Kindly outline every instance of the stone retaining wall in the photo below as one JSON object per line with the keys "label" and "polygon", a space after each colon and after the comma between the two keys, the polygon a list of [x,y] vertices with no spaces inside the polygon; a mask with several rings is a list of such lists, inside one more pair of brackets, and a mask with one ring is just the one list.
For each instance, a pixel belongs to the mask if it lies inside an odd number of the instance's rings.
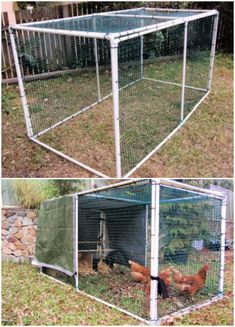
{"label": "stone retaining wall", "polygon": [[30,261],[34,254],[35,248],[36,237],[37,221],[37,216],[35,210],[26,209],[17,207],[18,208],[6,208],[2,209],[2,259],[5,260],[19,262]]}

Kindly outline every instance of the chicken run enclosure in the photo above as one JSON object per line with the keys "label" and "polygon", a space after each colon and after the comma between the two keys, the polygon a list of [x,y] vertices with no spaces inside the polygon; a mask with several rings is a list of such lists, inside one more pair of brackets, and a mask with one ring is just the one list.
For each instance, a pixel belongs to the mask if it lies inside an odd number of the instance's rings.
{"label": "chicken run enclosure", "polygon": [[[208,190],[198,188],[170,180],[155,179],[149,180],[127,181],[93,190],[44,201],[41,206],[39,216],[35,257],[32,263],[39,267],[42,273],[57,281],[72,284],[78,291],[106,304],[116,308],[145,322],[157,323],[174,313],[183,314],[223,298],[226,200],[222,194]],[[145,279],[139,277],[144,270]]]}
{"label": "chicken run enclosure", "polygon": [[211,86],[218,21],[218,13],[215,9],[210,11],[138,8],[130,10],[103,13],[15,25],[10,28],[10,34],[28,135],[31,140],[99,176],[106,177],[128,177],[166,142],[186,121],[210,92]]}

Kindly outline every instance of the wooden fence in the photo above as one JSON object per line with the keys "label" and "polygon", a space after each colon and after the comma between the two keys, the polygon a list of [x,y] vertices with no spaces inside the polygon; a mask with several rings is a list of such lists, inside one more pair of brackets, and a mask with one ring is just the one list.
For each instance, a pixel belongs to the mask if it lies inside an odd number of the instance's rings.
{"label": "wooden fence", "polygon": [[[28,10],[20,10],[15,12],[16,22],[19,23],[24,23],[44,20],[62,18],[101,12],[112,10],[118,10],[142,6],[141,3],[135,2],[83,2],[81,3],[75,3],[50,7],[35,9],[31,12]],[[7,82],[9,80],[15,79],[16,74],[12,52],[9,36],[8,27],[9,25],[8,14],[5,12],[1,14],[2,22],[2,80]],[[233,52],[233,37],[232,39],[233,31],[233,12],[222,8],[220,18],[217,42],[217,50],[223,50],[229,52]]]}

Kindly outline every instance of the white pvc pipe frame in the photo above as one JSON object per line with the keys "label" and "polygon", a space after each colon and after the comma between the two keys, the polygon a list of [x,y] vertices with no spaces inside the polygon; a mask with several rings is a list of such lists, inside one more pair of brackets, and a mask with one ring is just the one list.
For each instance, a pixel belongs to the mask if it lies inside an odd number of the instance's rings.
{"label": "white pvc pipe frame", "polygon": [[[172,316],[181,316],[189,313],[195,310],[211,304],[219,300],[223,299],[224,275],[224,264],[226,217],[226,197],[220,192],[203,189],[168,179],[152,179],[151,182],[151,275],[155,277],[158,276],[158,256],[159,246],[158,242],[159,238],[159,221],[160,199],[160,186],[164,186],[177,189],[189,191],[191,193],[203,195],[222,200],[221,213],[221,245],[220,268],[220,276],[218,288],[219,295],[198,304],[190,306],[179,311],[158,319],[157,304],[157,280],[151,280],[150,297],[150,320],[144,319],[130,312],[110,303],[84,292],[79,290],[78,285],[78,270],[76,271],[75,278],[75,285],[76,289],[79,293],[130,316],[140,321],[150,325],[157,325],[166,320]],[[78,232],[78,196],[98,192],[104,190],[121,187],[127,185],[135,184],[141,181],[148,181],[143,179],[137,179],[135,180],[129,180],[122,182],[74,194],[76,212],[75,215],[76,219],[75,226],[76,231]],[[59,283],[68,285],[46,274],[41,272],[42,274]],[[75,253],[78,254],[78,239],[76,239],[75,249]]]}
{"label": "white pvc pipe frame", "polygon": [[[97,74],[98,96],[98,102],[91,105],[68,117],[47,129],[33,136],[33,134],[30,117],[19,64],[14,37],[11,29],[33,31],[54,34],[95,38],[95,44],[97,39],[109,39],[111,46],[112,85],[114,121],[116,173],[117,178],[123,177],[125,178],[131,175],[147,160],[160,149],[160,147],[168,141],[188,119],[209,93],[211,86],[213,66],[214,64],[216,38],[218,23],[218,10],[202,11],[198,10],[198,14],[189,17],[172,19],[169,16],[169,21],[135,29],[119,33],[114,33],[110,34],[90,32],[72,31],[33,27],[34,23],[19,24],[10,27],[10,35],[16,68],[20,91],[22,104],[26,123],[28,137],[33,141],[69,161],[87,170],[100,177],[109,177],[97,170],[76,160],[65,154],[36,139],[40,135],[59,125],[80,113],[91,108],[112,94],[100,99],[99,82],[99,77]],[[122,176],[121,157],[120,135],[119,118],[119,98],[118,75],[118,44],[123,41],[140,36],[141,38],[146,34],[181,24],[185,24],[184,47],[182,84],[181,107],[181,123],[152,151],[132,169],[126,175]],[[184,119],[184,94],[186,86],[185,84],[187,45],[187,22],[203,18],[216,15],[214,23],[213,35],[209,73],[208,80],[208,91],[196,105],[188,115]],[[75,19],[77,17],[71,17],[63,19],[49,20],[36,23],[38,24]],[[109,13],[95,14],[87,15],[84,17],[93,16],[108,16]],[[147,16],[141,16],[142,19],[159,18],[156,16]],[[96,72],[98,69],[97,57],[96,58]],[[97,56],[97,48],[95,48],[95,55]],[[143,8],[136,8],[132,10],[143,9]],[[124,12],[118,11],[113,14]],[[130,15],[120,15],[128,17]],[[161,8],[164,12],[166,9]],[[142,47],[141,49],[141,57],[142,55]],[[141,72],[144,70],[141,67]]]}

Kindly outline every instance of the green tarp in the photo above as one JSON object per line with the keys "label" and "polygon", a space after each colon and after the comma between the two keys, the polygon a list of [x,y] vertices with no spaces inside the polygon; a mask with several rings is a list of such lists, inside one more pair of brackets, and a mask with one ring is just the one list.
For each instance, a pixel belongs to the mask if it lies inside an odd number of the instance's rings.
{"label": "green tarp", "polygon": [[34,264],[39,266],[57,269],[71,276],[76,272],[75,257],[75,243],[76,237],[75,233],[76,229],[75,222],[75,196],[71,195],[44,201],[41,206],[39,214],[37,234],[37,238]]}

